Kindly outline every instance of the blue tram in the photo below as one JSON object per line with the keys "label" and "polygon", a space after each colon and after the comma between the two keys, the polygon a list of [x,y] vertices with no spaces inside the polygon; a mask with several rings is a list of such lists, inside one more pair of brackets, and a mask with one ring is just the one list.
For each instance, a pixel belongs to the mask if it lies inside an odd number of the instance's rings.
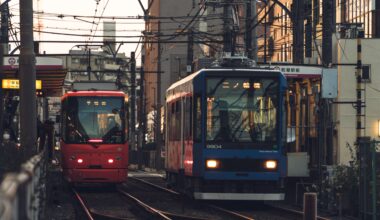
{"label": "blue tram", "polygon": [[166,105],[165,164],[168,186],[174,187],[196,199],[215,200],[284,200],[283,182],[286,175],[286,153],[284,148],[286,127],[285,122],[284,97],[287,85],[285,77],[282,73],[276,70],[241,67],[223,67],[223,62],[220,67],[200,70],[171,85],[166,92]]}

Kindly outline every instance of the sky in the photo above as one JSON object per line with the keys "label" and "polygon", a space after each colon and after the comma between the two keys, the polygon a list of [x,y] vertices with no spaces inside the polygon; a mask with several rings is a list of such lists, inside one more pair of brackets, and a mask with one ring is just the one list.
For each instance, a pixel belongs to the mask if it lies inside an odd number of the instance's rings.
{"label": "sky", "polygon": [[[95,37],[103,35],[103,21],[110,21],[113,19],[95,18],[93,16],[104,17],[115,17],[116,25],[116,41],[139,41],[139,37],[144,28],[144,23],[143,19],[120,19],[121,17],[125,18],[129,17],[142,16],[143,12],[138,0],[34,0],[34,27],[41,32],[35,32],[34,40],[76,41],[102,41],[103,37]],[[68,53],[69,50],[76,47],[75,45],[85,43],[61,43],[57,44],[49,43],[40,44],[40,51],[47,54]],[[11,21],[14,28],[19,33],[19,5],[18,0],[11,0],[9,4],[10,12],[14,15]],[[121,45],[119,52],[124,52],[129,57],[131,51],[136,51],[136,55],[139,60],[140,56],[140,49],[136,49],[137,43],[130,43]],[[141,0],[144,5],[146,5],[147,0]],[[81,35],[83,36],[71,36],[73,35]],[[91,37],[82,35],[92,35]],[[132,38],[130,36],[137,36]],[[50,34],[45,32],[51,32]]]}

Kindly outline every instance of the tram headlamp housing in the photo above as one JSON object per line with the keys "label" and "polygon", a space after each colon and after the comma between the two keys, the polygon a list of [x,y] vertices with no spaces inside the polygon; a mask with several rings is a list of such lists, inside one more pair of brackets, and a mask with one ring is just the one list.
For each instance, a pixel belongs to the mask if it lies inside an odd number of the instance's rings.
{"label": "tram headlamp housing", "polygon": [[219,167],[220,163],[218,160],[212,159],[207,159],[206,162],[206,167],[209,169],[215,169]]}
{"label": "tram headlamp housing", "polygon": [[270,169],[273,170],[277,168],[277,161],[275,160],[266,160],[264,164],[264,165],[266,169]]}

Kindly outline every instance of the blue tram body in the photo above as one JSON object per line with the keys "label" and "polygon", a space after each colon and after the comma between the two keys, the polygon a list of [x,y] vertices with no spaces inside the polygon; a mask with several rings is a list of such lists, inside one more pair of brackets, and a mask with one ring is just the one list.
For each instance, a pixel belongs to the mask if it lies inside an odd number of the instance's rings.
{"label": "blue tram body", "polygon": [[165,136],[167,183],[197,199],[224,200],[284,200],[284,193],[282,187],[286,175],[285,130],[284,96],[287,84],[284,76],[281,72],[268,69],[221,68],[217,69],[203,69],[186,77],[170,86],[166,94],[166,132]]}

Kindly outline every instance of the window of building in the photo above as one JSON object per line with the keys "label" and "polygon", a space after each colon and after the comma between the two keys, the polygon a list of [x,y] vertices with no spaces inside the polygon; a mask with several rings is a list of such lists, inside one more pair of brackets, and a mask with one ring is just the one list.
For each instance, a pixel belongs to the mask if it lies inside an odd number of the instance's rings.
{"label": "window of building", "polygon": [[369,65],[363,65],[362,68],[362,80],[365,82],[371,82],[371,66]]}
{"label": "window of building", "polygon": [[79,58],[72,58],[72,63],[75,64],[79,64],[80,60]]}
{"label": "window of building", "polygon": [[[288,33],[288,29],[287,25],[288,21],[288,16],[284,11],[284,15],[285,23],[284,21],[285,35],[289,34]],[[289,8],[289,5],[287,1],[285,4],[286,8]]]}
{"label": "window of building", "polygon": [[280,18],[280,24],[281,36],[285,35],[284,34],[283,29],[282,23],[283,25],[282,20],[282,18],[279,12],[277,15],[278,18]]}

